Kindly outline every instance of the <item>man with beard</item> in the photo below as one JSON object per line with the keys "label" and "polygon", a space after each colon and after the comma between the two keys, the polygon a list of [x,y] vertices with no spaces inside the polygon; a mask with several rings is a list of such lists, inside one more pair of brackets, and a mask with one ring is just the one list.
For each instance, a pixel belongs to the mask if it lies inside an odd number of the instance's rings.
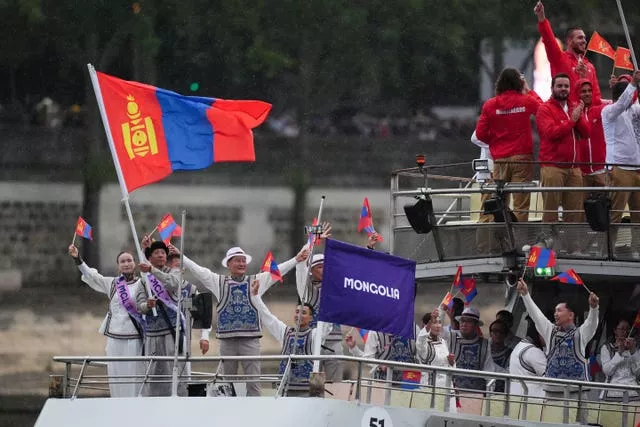
{"label": "man with beard", "polygon": [[[538,29],[543,41],[548,59],[550,63],[551,75],[554,76],[560,73],[564,73],[568,75],[573,85],[581,78],[585,78],[591,81],[594,98],[601,99],[601,93],[595,68],[588,60],[585,55],[586,53],[587,41],[584,31],[579,27],[573,27],[568,29],[565,36],[566,50],[563,52],[557,42],[549,21],[545,17],[544,5],[539,0],[534,9],[538,22]],[[576,101],[578,100],[577,96],[570,94],[571,100]]]}
{"label": "man with beard", "polygon": [[[540,138],[540,150],[539,154],[541,182],[543,187],[582,187],[582,173],[575,164],[578,160],[578,141],[589,136],[589,127],[582,114],[584,109],[584,104],[581,100],[576,106],[568,101],[570,89],[570,77],[566,74],[562,73],[554,76],[552,80],[552,97],[539,107],[536,117]],[[582,217],[582,205],[583,195],[579,192],[544,192],[542,195],[544,212],[542,222],[558,222],[558,206],[563,206],[563,222],[579,222]]]}
{"label": "man with beard", "polygon": [[605,105],[602,100],[594,96],[592,88],[592,83],[587,79],[579,79],[574,86],[574,91],[578,98],[584,105],[583,115],[589,126],[589,135],[578,142],[580,163],[591,163],[580,165],[583,177],[583,185],[586,187],[599,187],[606,186],[606,169],[604,164],[606,151],[604,133],[602,122],[601,113]]}

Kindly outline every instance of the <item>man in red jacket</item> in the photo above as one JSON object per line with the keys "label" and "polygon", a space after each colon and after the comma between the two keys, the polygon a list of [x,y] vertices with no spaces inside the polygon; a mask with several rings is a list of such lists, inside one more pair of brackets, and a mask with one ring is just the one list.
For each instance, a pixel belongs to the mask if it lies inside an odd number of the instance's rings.
{"label": "man in red jacket", "polygon": [[583,177],[583,185],[586,187],[597,187],[606,186],[606,177],[607,177],[605,165],[606,149],[601,113],[605,105],[602,101],[593,95],[591,82],[587,79],[580,79],[574,86],[574,91],[577,97],[583,102],[584,106],[583,116],[589,125],[589,135],[578,142],[579,150],[580,167]]}
{"label": "man in red jacket", "polygon": [[[533,164],[521,164],[512,162],[531,162],[533,158],[533,147],[530,117],[536,113],[542,101],[535,92],[531,91],[519,71],[514,68],[504,68],[500,74],[495,85],[496,96],[486,101],[483,107],[476,129],[476,138],[488,144],[494,162],[493,179],[508,182],[530,182],[533,178]],[[516,193],[514,197],[514,213],[519,222],[527,222],[530,199],[530,193]]]}
{"label": "man in red jacket", "polygon": [[[601,93],[595,68],[588,60],[585,55],[587,44],[585,33],[580,27],[569,28],[566,33],[566,51],[563,52],[557,42],[549,21],[545,18],[544,6],[539,0],[534,9],[534,12],[538,20],[538,29],[543,41],[548,59],[550,63],[551,73],[552,77],[562,72],[568,75],[573,85],[581,78],[587,78],[592,84],[592,89],[594,98],[601,99]],[[576,102],[579,100],[573,93],[570,93],[570,100]]]}
{"label": "man in red jacket", "polygon": [[[582,187],[582,172],[575,164],[578,160],[578,141],[589,136],[589,127],[583,116],[584,104],[581,100],[577,105],[569,103],[570,82],[569,75],[560,73],[552,78],[552,97],[539,107],[536,117],[540,138],[540,150],[539,154],[541,181],[543,187]],[[583,194],[579,192],[543,192],[543,222],[556,222],[558,218],[558,206],[563,205],[563,222],[580,222],[582,217],[582,210]]]}

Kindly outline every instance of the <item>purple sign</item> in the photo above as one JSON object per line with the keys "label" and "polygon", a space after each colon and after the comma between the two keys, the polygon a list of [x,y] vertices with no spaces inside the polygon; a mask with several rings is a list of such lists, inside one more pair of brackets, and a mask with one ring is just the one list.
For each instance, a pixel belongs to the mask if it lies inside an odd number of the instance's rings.
{"label": "purple sign", "polygon": [[324,256],[323,279],[319,313],[319,320],[399,335],[413,340],[414,330],[415,270],[417,264],[413,261],[327,238]]}

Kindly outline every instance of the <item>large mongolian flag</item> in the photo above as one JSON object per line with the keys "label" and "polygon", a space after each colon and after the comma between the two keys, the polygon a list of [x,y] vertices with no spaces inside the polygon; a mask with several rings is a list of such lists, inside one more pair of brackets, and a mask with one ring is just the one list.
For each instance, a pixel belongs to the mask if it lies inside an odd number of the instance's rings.
{"label": "large mongolian flag", "polygon": [[193,170],[204,169],[217,162],[254,162],[255,158],[252,130],[264,121],[271,109],[271,103],[249,100],[243,101],[187,96],[138,82],[127,81],[96,71],[98,101],[104,103],[104,118],[108,123],[108,131],[112,137],[115,154],[120,165],[126,190],[130,192],[145,185],[162,180],[176,170]]}

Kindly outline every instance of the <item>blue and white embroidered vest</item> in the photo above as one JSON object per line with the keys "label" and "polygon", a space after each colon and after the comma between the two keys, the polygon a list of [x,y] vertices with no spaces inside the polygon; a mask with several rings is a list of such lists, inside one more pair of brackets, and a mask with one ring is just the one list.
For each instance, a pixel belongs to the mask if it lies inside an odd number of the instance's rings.
{"label": "blue and white embroidered vest", "polygon": [[560,330],[558,327],[554,327],[551,336],[550,342],[548,345],[549,351],[547,357],[547,366],[544,376],[551,378],[570,379],[588,381],[588,366],[585,357],[579,353],[580,337],[578,333],[578,329],[574,327],[565,331]]}
{"label": "blue and white embroidered vest", "polygon": [[[379,346],[376,353],[376,359],[410,363],[416,363],[416,352],[415,341],[402,337],[380,332],[375,332],[377,335]],[[393,369],[392,381],[402,381],[402,369]],[[382,371],[376,371],[376,378],[382,379],[386,379],[386,373]]]}
{"label": "blue and white embroidered vest", "polygon": [[380,346],[376,355],[377,359],[411,363],[415,363],[416,348],[415,347],[415,341],[402,337],[384,333],[376,332],[378,336],[378,341]]}
{"label": "blue and white embroidered vest", "polygon": [[[313,354],[311,340],[313,328],[298,331],[297,343],[294,350],[295,328],[291,327],[285,333],[281,354],[288,354],[309,355]],[[291,370],[289,378],[289,390],[308,390],[309,386],[309,381],[313,368],[313,361],[309,360],[292,361]],[[281,376],[284,372],[287,364],[287,360],[281,360],[279,370]]]}
{"label": "blue and white embroidered vest", "polygon": [[220,293],[220,299],[217,305],[217,312],[218,318],[216,335],[218,339],[245,337],[247,338],[254,337],[258,338],[262,336],[260,320],[258,311],[252,303],[250,297],[250,283],[255,280],[255,276],[245,276],[243,282],[236,282],[229,276],[221,276]]}
{"label": "blue and white embroidered vest", "polygon": [[[308,299],[306,302],[312,305],[314,310],[313,317],[309,327],[314,328],[317,326],[318,317],[320,306],[320,296],[321,288],[318,286],[316,286],[312,283],[308,288]],[[334,323],[331,330],[323,342],[342,342],[342,334],[341,325]]]}
{"label": "blue and white embroidered vest", "polygon": [[[479,336],[472,339],[465,339],[457,333],[453,332],[450,336],[450,348],[452,353],[456,355],[456,367],[462,369],[479,370],[483,370],[485,358],[487,357],[488,347],[488,340]],[[463,389],[482,390],[486,390],[486,383],[485,379],[477,377],[455,376],[454,381],[456,387]]]}

